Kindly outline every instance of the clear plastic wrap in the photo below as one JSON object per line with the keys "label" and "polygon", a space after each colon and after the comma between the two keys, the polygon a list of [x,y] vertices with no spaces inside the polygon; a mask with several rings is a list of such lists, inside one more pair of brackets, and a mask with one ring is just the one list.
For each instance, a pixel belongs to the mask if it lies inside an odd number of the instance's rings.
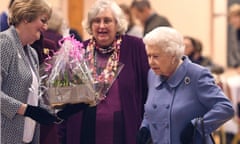
{"label": "clear plastic wrap", "polygon": [[[96,105],[102,100],[106,98],[107,93],[118,76],[124,65],[118,61],[118,57],[117,53],[113,53],[112,57],[108,58],[110,59],[105,68],[101,68],[93,64],[94,57],[92,57],[90,52],[84,49],[82,43],[74,39],[74,37],[68,36],[59,41],[61,46],[60,50],[56,53],[55,53],[53,57],[49,57],[51,62],[46,63],[47,65],[46,70],[48,74],[46,83],[47,87],[47,99],[49,104],[53,107],[60,106],[69,103],[87,103],[91,105]],[[99,74],[95,71],[100,71],[100,74]]]}

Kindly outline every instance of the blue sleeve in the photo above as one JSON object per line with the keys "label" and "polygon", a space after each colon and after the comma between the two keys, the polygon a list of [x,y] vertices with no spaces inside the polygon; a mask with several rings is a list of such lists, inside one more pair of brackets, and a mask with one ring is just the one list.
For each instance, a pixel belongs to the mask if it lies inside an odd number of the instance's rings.
{"label": "blue sleeve", "polygon": [[215,83],[214,79],[211,74],[207,69],[203,69],[200,73],[198,79],[197,86],[197,90],[198,98],[202,105],[206,108],[208,112],[202,117],[204,118],[205,132],[207,134],[209,134],[215,130],[219,127],[225,122],[233,117],[234,113],[234,111],[231,103],[220,87],[216,84]]}

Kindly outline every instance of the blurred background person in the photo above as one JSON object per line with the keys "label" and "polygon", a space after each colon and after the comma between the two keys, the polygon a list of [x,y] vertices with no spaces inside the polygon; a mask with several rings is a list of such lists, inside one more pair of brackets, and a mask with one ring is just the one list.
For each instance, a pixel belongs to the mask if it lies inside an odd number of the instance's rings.
{"label": "blurred background person", "polygon": [[185,47],[184,54],[189,57],[189,58],[192,62],[208,68],[213,73],[218,74],[222,74],[224,72],[224,68],[221,66],[215,63],[209,58],[205,56],[202,54],[203,46],[200,40],[197,39],[189,36],[185,36],[184,39],[184,43]]}
{"label": "blurred background person", "polygon": [[8,19],[8,11],[10,8],[14,1],[15,0],[10,0],[8,7],[8,10],[4,11],[0,14],[0,32],[5,30],[9,28]]}
{"label": "blurred background person", "polygon": [[228,12],[228,16],[230,27],[230,32],[229,39],[230,47],[228,49],[228,56],[227,58],[228,62],[228,66],[232,67],[237,68],[240,66],[240,4],[236,3],[233,3],[229,8]]}
{"label": "blurred background person", "polygon": [[[63,28],[63,24],[64,20],[61,14],[62,13],[59,13],[57,9],[53,9],[51,18],[49,19],[48,24],[48,28],[47,30],[43,32],[43,35],[44,39],[52,40],[55,44],[55,48],[56,46],[58,50],[60,48],[59,42],[58,44],[59,40],[63,37],[63,32],[64,32]],[[57,51],[57,50],[53,50],[56,51]]]}
{"label": "blurred background person", "polygon": [[[184,46],[183,37],[179,32],[172,28],[168,27],[158,27],[144,36],[143,40],[146,46],[146,50],[148,57],[148,61],[151,68],[148,74],[148,95],[145,107],[144,119],[143,120],[137,138],[137,144],[145,144],[148,139],[146,137],[151,137],[154,144],[172,143],[173,144],[189,144],[198,143],[196,144],[204,143],[213,144],[212,138],[209,135],[224,123],[234,116],[234,111],[231,103],[227,97],[220,88],[220,87],[215,84],[215,81],[209,70],[203,67],[193,63],[184,54]],[[204,138],[205,142],[202,141]]]}
{"label": "blurred background person", "polygon": [[1,68],[0,82],[1,88],[0,92],[1,100],[1,144],[17,144],[26,143],[39,144],[39,125],[38,123],[47,125],[57,121],[57,118],[47,110],[43,104],[39,95],[39,87],[40,79],[38,71],[39,65],[37,54],[34,49],[29,45],[40,38],[41,33],[47,29],[47,22],[51,15],[52,10],[49,4],[44,0],[15,0],[9,10],[9,22],[10,28],[0,33],[0,46],[1,62],[0,60]]}
{"label": "blurred background person", "polygon": [[[64,123],[60,127],[59,135],[60,134],[61,143],[74,144],[136,144],[136,135],[142,119],[143,109],[143,105],[146,99],[147,91],[147,72],[149,68],[147,61],[147,57],[143,43],[141,39],[133,36],[125,35],[124,34],[127,29],[127,21],[123,12],[116,2],[111,0],[97,0],[89,10],[86,19],[83,24],[84,29],[92,36],[89,40],[84,41],[84,46],[87,51],[87,57],[90,61],[90,65],[95,79],[103,78],[106,84],[109,82],[108,75],[117,77],[108,91],[105,99],[99,102],[97,106],[86,108],[86,109],[71,117]],[[114,72],[120,64],[124,65],[118,76],[115,72]]]}
{"label": "blurred background person", "polygon": [[65,36],[70,35],[72,34],[76,40],[81,41],[82,41],[82,38],[78,31],[72,28],[69,28],[66,22],[66,21],[61,14],[58,9],[54,8],[53,9],[52,15],[48,22],[48,29],[42,33],[41,39],[33,44],[32,45],[36,50],[38,54],[40,65],[43,64],[43,63],[48,56],[51,56],[60,49],[59,40],[61,40],[63,38],[64,34]]}
{"label": "blurred background person", "polygon": [[42,76],[44,73],[44,63],[45,59],[49,56],[53,56],[54,52],[58,51],[60,48],[60,46],[58,42],[63,37],[62,33],[62,29],[63,19],[61,15],[56,11],[58,10],[53,8],[52,15],[48,22],[48,28],[46,31],[42,32],[41,40],[37,41],[33,44],[32,43],[32,47],[34,47],[38,54],[40,66],[40,72]]}
{"label": "blurred background person", "polygon": [[128,27],[126,33],[126,34],[134,36],[139,37],[141,38],[143,35],[143,31],[142,27],[136,24],[133,17],[130,9],[129,6],[128,6],[125,4],[121,4],[119,5],[120,7],[123,11],[125,15],[127,20],[128,20]]}
{"label": "blurred background person", "polygon": [[131,10],[133,14],[142,24],[144,28],[144,30],[143,35],[144,35],[149,32],[155,28],[159,26],[171,26],[171,25],[168,19],[165,17],[156,13],[151,7],[151,5],[149,1],[147,0],[134,0],[131,5]]}

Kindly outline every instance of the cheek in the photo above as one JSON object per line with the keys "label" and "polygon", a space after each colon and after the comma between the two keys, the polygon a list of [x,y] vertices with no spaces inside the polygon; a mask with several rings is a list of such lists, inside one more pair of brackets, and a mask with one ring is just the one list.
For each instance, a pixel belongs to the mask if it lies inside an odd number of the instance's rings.
{"label": "cheek", "polygon": [[160,67],[163,69],[167,69],[171,66],[171,62],[170,64],[169,60],[163,59],[160,61],[158,61],[159,68]]}
{"label": "cheek", "polygon": [[155,65],[156,65],[160,68],[166,67],[165,66],[165,62],[164,61],[160,59],[161,60],[156,60],[154,61]]}
{"label": "cheek", "polygon": [[188,55],[191,53],[192,49],[188,47],[189,48],[185,48],[185,54]]}

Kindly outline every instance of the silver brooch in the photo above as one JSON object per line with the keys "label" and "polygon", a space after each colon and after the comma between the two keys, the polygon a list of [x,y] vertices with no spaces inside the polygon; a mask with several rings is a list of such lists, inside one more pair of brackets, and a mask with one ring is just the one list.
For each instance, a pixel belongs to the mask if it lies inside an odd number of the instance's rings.
{"label": "silver brooch", "polygon": [[190,80],[190,77],[186,76],[184,80],[184,82],[187,86],[191,81]]}

